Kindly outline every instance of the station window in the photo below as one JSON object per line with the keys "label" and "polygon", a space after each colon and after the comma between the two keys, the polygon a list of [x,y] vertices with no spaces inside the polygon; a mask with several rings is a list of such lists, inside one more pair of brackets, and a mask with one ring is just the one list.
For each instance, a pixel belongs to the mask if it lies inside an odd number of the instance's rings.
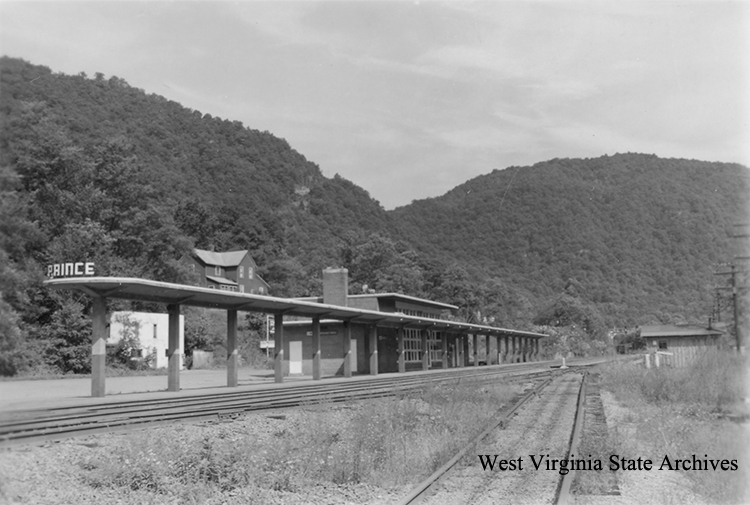
{"label": "station window", "polygon": [[248,267],[248,279],[253,279],[253,269],[252,267]]}
{"label": "station window", "polygon": [[244,266],[240,265],[239,268],[239,278],[244,278]]}
{"label": "station window", "polygon": [[245,292],[245,288],[244,285],[240,285],[239,287],[239,291],[244,293]]}
{"label": "station window", "polygon": [[157,324],[153,324],[153,338],[158,338],[157,328]]}
{"label": "station window", "polygon": [[222,275],[222,268],[219,266],[215,266],[215,267],[214,271],[215,275]]}
{"label": "station window", "polygon": [[662,340],[658,342],[658,349],[661,350],[667,350],[667,342],[666,340]]}
{"label": "station window", "polygon": [[263,288],[262,286],[258,288],[258,292],[261,294],[264,294],[265,292],[264,286]]}

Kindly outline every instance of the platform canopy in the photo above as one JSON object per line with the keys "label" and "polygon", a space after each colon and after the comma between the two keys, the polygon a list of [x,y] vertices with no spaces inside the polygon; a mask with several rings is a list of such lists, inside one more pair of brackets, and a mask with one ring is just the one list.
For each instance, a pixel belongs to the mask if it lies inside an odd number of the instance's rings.
{"label": "platform canopy", "polygon": [[301,317],[335,319],[360,324],[371,324],[383,327],[403,327],[498,336],[511,336],[540,338],[548,336],[543,334],[447,320],[404,315],[400,313],[373,311],[292,299],[213,289],[203,287],[162,282],[136,278],[104,277],[75,277],[46,280],[44,285],[55,289],[79,291],[96,298],[110,298],[221,309],[276,314]]}

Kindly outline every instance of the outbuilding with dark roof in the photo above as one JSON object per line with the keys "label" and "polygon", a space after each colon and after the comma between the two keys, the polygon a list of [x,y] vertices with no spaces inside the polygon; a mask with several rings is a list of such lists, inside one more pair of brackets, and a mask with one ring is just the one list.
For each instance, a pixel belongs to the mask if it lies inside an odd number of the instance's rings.
{"label": "outbuilding with dark roof", "polygon": [[640,337],[645,340],[648,351],[658,352],[667,357],[667,362],[673,366],[682,367],[691,363],[706,351],[718,349],[720,336],[723,332],[710,327],[706,328],[694,325],[652,325],[639,327]]}

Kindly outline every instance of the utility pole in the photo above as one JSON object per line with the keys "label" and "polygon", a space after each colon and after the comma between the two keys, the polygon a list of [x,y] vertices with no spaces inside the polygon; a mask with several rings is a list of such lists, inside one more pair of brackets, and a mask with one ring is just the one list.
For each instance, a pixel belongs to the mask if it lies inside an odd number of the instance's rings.
{"label": "utility pole", "polygon": [[736,277],[738,273],[747,271],[738,271],[735,264],[721,264],[724,266],[730,266],[730,272],[719,272],[714,275],[730,275],[731,279],[730,286],[726,287],[716,287],[717,295],[719,290],[731,290],[731,297],[733,309],[733,324],[736,341],[736,345],[738,352],[741,350],[741,345],[742,341],[740,333],[738,301],[738,291],[741,289],[749,289],[746,287],[737,285]]}
{"label": "utility pole", "polygon": [[[739,309],[738,294],[739,290],[747,290],[748,286],[738,286],[736,277],[738,273],[747,273],[749,270],[738,270],[734,263],[723,263],[722,266],[730,266],[730,272],[719,272],[714,275],[730,275],[731,279],[730,286],[726,287],[716,287],[717,293],[717,303],[719,314],[721,309],[719,291],[723,289],[731,289],[731,301],[733,308],[733,323],[736,341],[737,352],[741,351],[742,338],[740,333],[739,314]],[[738,239],[749,238],[750,234],[740,229],[744,227],[747,230],[748,224],[735,224],[735,229],[739,229],[739,233],[734,233],[730,238]],[[735,260],[741,261],[750,259],[750,256],[735,255]],[[743,249],[741,252],[746,254],[747,250]]]}

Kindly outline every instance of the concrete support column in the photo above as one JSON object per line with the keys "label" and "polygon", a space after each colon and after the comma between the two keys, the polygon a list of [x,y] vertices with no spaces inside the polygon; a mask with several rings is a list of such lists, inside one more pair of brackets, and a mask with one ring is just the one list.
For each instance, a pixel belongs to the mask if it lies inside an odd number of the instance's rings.
{"label": "concrete support column", "polygon": [[522,361],[522,351],[521,346],[522,342],[520,337],[516,337],[516,353],[515,351],[516,359],[516,363],[521,363]]}
{"label": "concrete support column", "polygon": [[238,387],[238,360],[237,337],[237,310],[227,310],[227,387]]}
{"label": "concrete support column", "polygon": [[442,352],[441,357],[442,364],[441,365],[442,369],[446,369],[449,367],[448,342],[448,337],[447,332],[441,332],[441,348]]}
{"label": "concrete support column", "polygon": [[404,342],[405,336],[405,329],[402,327],[398,327],[398,373],[404,373],[406,369],[405,366],[405,346]]}
{"label": "concrete support column", "polygon": [[486,348],[486,361],[487,365],[492,365],[494,361],[493,350],[493,338],[490,334],[485,336]]}
{"label": "concrete support column", "polygon": [[533,362],[537,361],[534,346],[536,339],[530,337],[529,340],[529,357],[530,355],[529,361]]}
{"label": "concrete support column", "polygon": [[313,354],[312,358],[313,376],[313,380],[320,380],[322,375],[321,370],[321,350],[320,327],[320,318],[315,316],[312,320],[312,350]]}
{"label": "concrete support column", "polygon": [[274,315],[275,332],[274,337],[274,379],[276,383],[282,383],[284,379],[283,367],[284,365],[284,349],[285,343],[283,325],[283,314],[278,313]]}
{"label": "concrete support column", "polygon": [[461,335],[454,333],[452,337],[453,343],[453,365],[456,369],[461,366]]}
{"label": "concrete support column", "polygon": [[539,351],[539,338],[535,338],[535,353],[536,359],[537,361],[541,360],[541,359]]}
{"label": "concrete support column", "polygon": [[519,337],[520,358],[520,362],[526,362],[526,338],[524,337]]}
{"label": "concrete support column", "polygon": [[503,343],[503,347],[502,360],[504,364],[506,364],[510,362],[509,344],[509,337],[506,335],[502,337]]}
{"label": "concrete support column", "polygon": [[531,362],[537,361],[535,360],[534,349],[534,339],[530,337],[528,337],[528,354],[528,361]]}
{"label": "concrete support column", "polygon": [[107,336],[106,321],[106,299],[102,297],[95,297],[93,300],[92,313],[91,317],[92,321],[92,354],[91,371],[92,375],[91,392],[91,397],[104,397],[106,389],[105,387],[106,377],[105,367],[106,359],[106,340]]}
{"label": "concrete support column", "polygon": [[378,349],[377,326],[373,325],[369,327],[369,367],[370,375],[378,375]]}
{"label": "concrete support column", "polygon": [[524,346],[525,362],[529,362],[533,361],[532,357],[531,348],[531,341],[529,337],[525,337],[524,340]]}
{"label": "concrete support column", "polygon": [[478,334],[474,333],[476,334],[473,334],[473,366],[478,366],[479,364],[478,340]]}
{"label": "concrete support column", "polygon": [[510,362],[513,363],[517,363],[517,354],[516,337],[511,335],[510,340]]}
{"label": "concrete support column", "polygon": [[181,350],[179,346],[179,340],[180,330],[179,326],[180,318],[180,305],[167,305],[168,315],[168,348],[167,352],[168,360],[168,391],[175,392],[180,390],[180,372]]}
{"label": "concrete support column", "polygon": [[469,334],[461,334],[462,346],[462,354],[461,367],[464,367],[468,365],[469,355]]}
{"label": "concrete support column", "polygon": [[421,330],[420,334],[421,338],[421,354],[422,370],[424,371],[429,370],[429,341],[428,339],[429,335],[427,330]]}
{"label": "concrete support column", "polygon": [[351,323],[348,321],[344,321],[343,330],[343,346],[344,368],[344,377],[348,378],[352,377],[352,366],[351,359],[352,361],[351,345]]}
{"label": "concrete support column", "polygon": [[517,363],[521,363],[523,358],[522,357],[522,341],[521,337],[516,337],[516,361]]}

